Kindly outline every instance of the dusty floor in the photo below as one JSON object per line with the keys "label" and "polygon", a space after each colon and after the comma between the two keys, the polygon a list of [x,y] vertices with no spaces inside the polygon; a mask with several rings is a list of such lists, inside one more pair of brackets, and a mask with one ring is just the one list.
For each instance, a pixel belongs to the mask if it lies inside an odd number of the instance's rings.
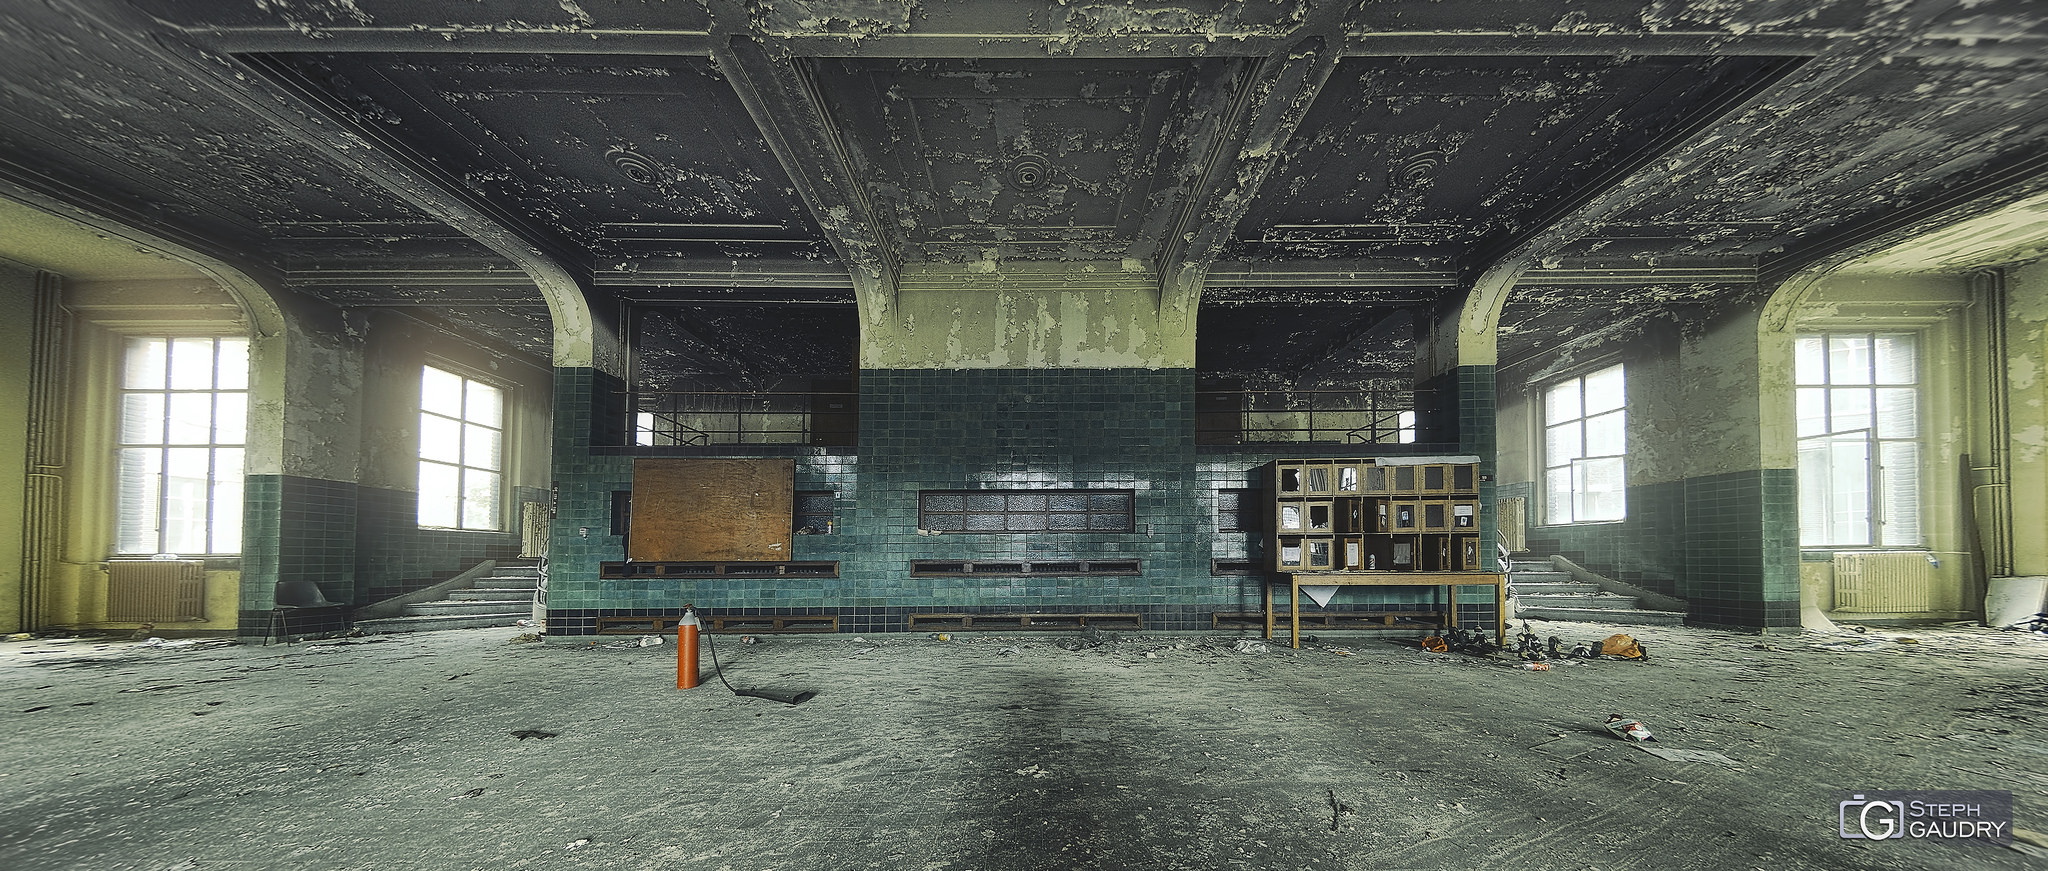
{"label": "dusty floor", "polygon": [[[2048,829],[2048,638],[1965,629],[1831,636],[1770,637],[1649,627],[1650,664],[1598,661],[1538,672],[1400,645],[1381,635],[1327,635],[1298,652],[1234,653],[1229,637],[1131,635],[1075,651],[1075,636],[771,638],[751,647],[721,638],[731,680],[741,686],[818,691],[800,706],[736,697],[717,684],[674,690],[674,646],[611,648],[579,642],[513,643],[517,630],[472,630],[261,647],[40,640],[0,643],[0,868],[11,869],[820,869],[1660,869],[2043,868],[2048,851],[1839,839],[1835,792],[1852,789],[1998,789],[2015,793],[2021,829]],[[1667,747],[1719,751],[1735,764],[1667,761],[1607,734],[1599,725],[1611,711],[1642,718]],[[1613,626],[1536,624],[1569,640],[1603,637]]]}

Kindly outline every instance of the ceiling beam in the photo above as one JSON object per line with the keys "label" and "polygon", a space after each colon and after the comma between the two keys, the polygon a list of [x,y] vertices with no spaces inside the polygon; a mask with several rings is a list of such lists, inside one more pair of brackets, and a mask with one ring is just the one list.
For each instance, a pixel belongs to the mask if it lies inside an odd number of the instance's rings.
{"label": "ceiling beam", "polygon": [[1805,236],[1780,253],[1764,256],[1758,270],[1759,281],[1780,284],[1799,272],[1817,266],[1840,265],[1927,232],[1997,210],[2048,191],[2048,151],[2023,146],[1993,161],[1989,166],[1921,198],[1892,207],[1876,207],[1851,220]]}
{"label": "ceiling beam", "polygon": [[1196,157],[1200,167],[1192,189],[1159,255],[1161,321],[1191,327],[1208,269],[1223,245],[1232,237],[1266,179],[1285,153],[1286,145],[1336,67],[1337,57],[1325,40],[1313,36],[1283,53],[1257,60],[1216,102],[1210,128],[1198,135],[1209,140]]}
{"label": "ceiling beam", "polygon": [[[732,32],[715,41],[712,53],[714,63],[733,88],[824,233],[849,268],[866,318],[878,318],[893,307],[900,265],[876,219],[864,189],[854,175],[840,134],[828,117],[816,87],[798,61],[767,46],[745,32]],[[744,9],[725,9],[719,19],[746,22]]]}

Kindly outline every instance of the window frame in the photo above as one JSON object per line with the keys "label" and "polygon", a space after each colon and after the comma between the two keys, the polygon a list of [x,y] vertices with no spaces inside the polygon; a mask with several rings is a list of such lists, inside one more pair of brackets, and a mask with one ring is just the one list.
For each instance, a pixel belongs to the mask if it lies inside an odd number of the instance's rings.
{"label": "window frame", "polygon": [[[1926,331],[1917,328],[1855,329],[1821,327],[1797,331],[1794,337],[1793,411],[1798,504],[1799,547],[1804,550],[1926,550],[1925,488],[1928,478]],[[1861,495],[1860,542],[1841,540],[1833,535],[1840,521],[1831,517],[1819,519],[1817,525],[1827,532],[1826,541],[1809,541],[1808,531],[1816,522],[1811,514],[1810,483],[1816,470],[1808,465],[1810,449],[1821,441],[1858,441],[1865,447],[1860,466]],[[1863,382],[1835,381],[1837,364],[1833,354],[1835,338],[1867,339]],[[1884,435],[1882,391],[1908,391],[1910,396],[1911,436]],[[1888,497],[1896,494],[1896,467],[1886,464],[1886,456],[1899,445],[1910,446],[1911,462],[1903,482],[1911,497],[1910,522],[1898,522]],[[1911,377],[1909,381],[1885,380],[1879,352],[1880,337],[1903,338],[1909,348]],[[1838,429],[1837,398],[1852,393],[1862,393],[1867,427]],[[1821,339],[1818,358],[1822,371],[1818,380],[1800,363],[1802,342],[1815,338]],[[1823,469],[1831,487],[1822,499],[1831,506],[1830,515],[1841,510],[1832,478],[1841,469],[1832,462]],[[1819,398],[1818,416],[1809,418],[1808,396]],[[1910,543],[1892,534],[1900,525],[1910,530]],[[1808,431],[1808,420],[1819,419],[1822,429]]]}
{"label": "window frame", "polygon": [[[465,367],[436,359],[430,359],[421,366],[421,394],[417,403],[418,446],[415,453],[417,507],[415,521],[418,528],[462,532],[508,532],[507,504],[513,390],[509,385],[480,375]],[[426,468],[430,465],[456,470],[455,525],[426,522]],[[462,417],[454,417],[442,412],[428,409],[425,384],[430,372],[437,372],[460,379]],[[468,516],[468,484],[471,471],[494,475],[489,525],[472,525]],[[459,435],[454,453],[456,461],[428,458],[428,416],[455,423]],[[473,384],[495,391],[497,395],[498,419],[496,425],[470,420],[470,389]],[[496,433],[495,468],[471,465],[469,449],[472,426]]]}
{"label": "window frame", "polygon": [[[115,424],[112,428],[115,514],[109,551],[123,557],[169,553],[196,558],[240,557],[246,544],[243,513],[246,500],[247,451],[254,344],[248,336],[220,333],[174,335],[150,333],[122,335],[119,373],[115,381]],[[172,450],[205,450],[207,463],[202,551],[173,550],[169,505],[174,499]],[[129,456],[150,450],[157,454],[153,470],[141,473],[156,480],[151,492],[154,548],[134,549],[127,546],[126,516],[132,495],[129,489]],[[180,387],[176,349],[181,342],[210,342],[211,369],[206,388]],[[176,434],[177,414],[173,397],[207,395],[206,441],[181,440]],[[132,386],[136,371],[133,357],[140,342],[163,341],[159,387]],[[154,409],[154,440],[131,440],[131,397],[161,396]],[[222,387],[222,345],[225,341],[241,344],[240,387]],[[223,396],[240,396],[239,441],[220,440]],[[239,460],[231,471],[223,467],[223,451],[234,451]],[[223,539],[231,529],[233,540]]]}
{"label": "window frame", "polygon": [[[1559,526],[1625,522],[1627,518],[1628,382],[1626,363],[1615,361],[1546,383],[1537,394],[1535,404],[1535,436],[1540,466],[1536,483],[1544,526]],[[1613,461],[1615,508],[1611,515],[1587,516],[1586,503],[1593,492],[1583,478],[1582,469],[1590,469],[1593,461]],[[1619,404],[1588,412],[1586,405],[1586,381],[1614,372],[1620,381]],[[1612,417],[1618,438],[1613,452],[1590,453],[1587,422]],[[1574,386],[1576,409],[1571,416],[1553,420],[1552,407],[1554,393],[1568,385]],[[1556,451],[1553,433],[1571,426],[1577,449],[1561,463],[1552,461]],[[1568,477],[1563,499],[1569,513],[1559,518],[1555,476],[1562,472]]]}

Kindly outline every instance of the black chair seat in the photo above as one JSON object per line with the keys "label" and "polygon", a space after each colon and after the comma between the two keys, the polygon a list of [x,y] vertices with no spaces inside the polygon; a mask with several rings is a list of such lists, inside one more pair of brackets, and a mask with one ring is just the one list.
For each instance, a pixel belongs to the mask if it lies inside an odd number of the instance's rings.
{"label": "black chair seat", "polygon": [[289,625],[290,615],[307,611],[339,609],[344,613],[344,625],[347,624],[347,604],[329,600],[316,582],[304,580],[279,581],[274,588],[274,605],[265,641],[267,645],[272,637],[279,637],[290,643]]}

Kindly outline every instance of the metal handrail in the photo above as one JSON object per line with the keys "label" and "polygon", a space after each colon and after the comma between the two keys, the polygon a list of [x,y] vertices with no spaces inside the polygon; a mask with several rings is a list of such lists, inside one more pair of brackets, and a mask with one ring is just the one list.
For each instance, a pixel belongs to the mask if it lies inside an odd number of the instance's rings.
{"label": "metal handrail", "polygon": [[[820,413],[853,414],[858,394],[850,392],[786,391],[683,390],[634,392],[628,396],[628,407],[632,409],[634,444],[645,446],[700,446],[717,444],[822,443],[814,422]],[[818,403],[835,399],[845,400],[849,411],[819,412]]]}

